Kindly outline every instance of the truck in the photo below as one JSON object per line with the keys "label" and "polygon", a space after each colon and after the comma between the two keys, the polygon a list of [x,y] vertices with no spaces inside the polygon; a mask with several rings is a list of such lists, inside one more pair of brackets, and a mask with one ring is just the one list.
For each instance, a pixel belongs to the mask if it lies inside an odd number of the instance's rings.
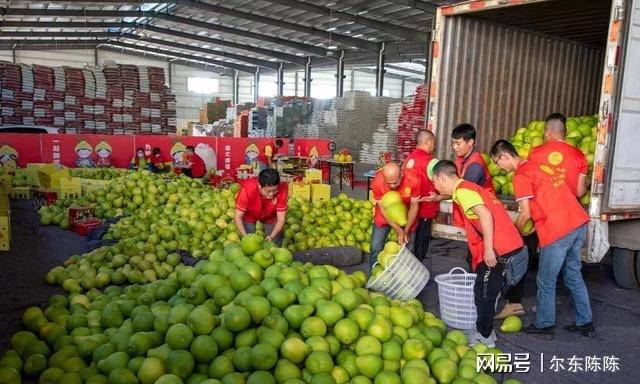
{"label": "truck", "polygon": [[[449,158],[451,131],[457,123],[472,123],[478,131],[477,146],[485,153],[497,139],[509,138],[516,128],[530,121],[540,119],[552,112],[561,112],[568,116],[598,114],[597,140],[594,152],[589,202],[587,207],[590,219],[583,257],[584,262],[595,263],[610,259],[617,284],[625,288],[640,289],[640,126],[640,0],[473,0],[439,7],[434,19],[431,46],[430,74],[428,78],[429,100],[426,113],[427,128],[435,133],[437,138],[437,158]],[[439,221],[433,227],[433,236],[457,240],[465,240],[464,230]],[[451,212],[451,203],[441,206],[444,212]],[[518,210],[512,200],[508,208]]]}

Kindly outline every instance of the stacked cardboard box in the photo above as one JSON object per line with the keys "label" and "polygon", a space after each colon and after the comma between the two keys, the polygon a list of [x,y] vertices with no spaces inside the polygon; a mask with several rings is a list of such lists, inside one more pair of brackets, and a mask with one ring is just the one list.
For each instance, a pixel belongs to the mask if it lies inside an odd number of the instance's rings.
{"label": "stacked cardboard box", "polygon": [[336,98],[329,100],[313,100],[312,113],[308,124],[298,124],[296,130],[296,137],[309,137],[326,138],[336,142],[339,148],[347,148],[351,149],[353,157],[357,159],[363,143],[370,141],[376,131],[387,122],[387,114],[390,104],[398,102],[398,99],[386,97],[373,97],[367,92],[359,91],[346,92],[343,98]]}

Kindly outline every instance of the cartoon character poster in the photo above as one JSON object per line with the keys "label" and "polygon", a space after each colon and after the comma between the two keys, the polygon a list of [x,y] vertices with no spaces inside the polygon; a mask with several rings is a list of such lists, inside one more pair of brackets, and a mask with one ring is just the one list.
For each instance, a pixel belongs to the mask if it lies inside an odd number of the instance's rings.
{"label": "cartoon character poster", "polygon": [[180,142],[176,142],[171,149],[170,152],[172,159],[173,164],[175,165],[184,164],[185,160],[186,146]]}
{"label": "cartoon character poster", "polygon": [[246,147],[245,152],[245,164],[253,166],[255,169],[257,166],[257,159],[259,155],[259,150],[258,146],[254,143],[251,143]]}
{"label": "cartoon character poster", "polygon": [[314,145],[309,152],[308,159],[308,164],[310,168],[317,168],[319,158],[319,154],[317,149]]}
{"label": "cartoon character poster", "polygon": [[86,141],[82,140],[75,146],[75,151],[77,155],[76,162],[76,166],[82,168],[91,168],[95,166],[94,160],[92,158],[93,151],[93,147]]}
{"label": "cartoon character poster", "polygon": [[18,153],[13,147],[8,145],[3,145],[0,148],[0,164],[6,173],[14,175],[17,167]]}
{"label": "cartoon character poster", "polygon": [[97,155],[96,164],[99,167],[111,167],[111,160],[112,148],[106,141],[102,141],[96,145],[95,150]]}

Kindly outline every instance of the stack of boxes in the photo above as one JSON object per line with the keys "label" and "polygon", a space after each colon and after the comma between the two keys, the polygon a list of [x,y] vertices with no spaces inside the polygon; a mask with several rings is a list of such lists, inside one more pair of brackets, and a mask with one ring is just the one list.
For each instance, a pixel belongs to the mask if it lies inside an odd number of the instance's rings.
{"label": "stack of boxes", "polygon": [[0,123],[51,126],[59,128],[62,133],[94,133],[127,134],[145,133],[164,134],[175,132],[176,120],[176,108],[175,97],[165,85],[163,68],[141,67],[133,65],[118,65],[114,63],[106,63],[104,67],[92,67],[78,68],[2,63],[0,67]]}
{"label": "stack of boxes", "polygon": [[398,160],[403,161],[415,148],[415,136],[418,131],[425,129],[426,95],[426,90],[424,85],[419,85],[416,90],[412,103],[403,105],[398,121],[398,137],[397,152]]}
{"label": "stack of boxes", "polygon": [[292,198],[300,198],[304,200],[313,202],[327,200],[331,199],[331,186],[326,184],[322,184],[322,171],[317,169],[308,169],[305,173],[305,177],[302,183],[294,182],[289,182],[289,196]]}
{"label": "stack of boxes", "polygon": [[386,123],[388,118],[387,113],[390,105],[400,100],[387,97],[373,97],[367,92],[359,91],[346,92],[344,98],[335,98],[329,101],[314,100],[311,117],[308,124],[298,124],[296,128],[296,137],[328,138],[338,143],[342,147],[351,148],[354,158],[359,158],[359,153],[365,140],[369,140],[378,129]]}

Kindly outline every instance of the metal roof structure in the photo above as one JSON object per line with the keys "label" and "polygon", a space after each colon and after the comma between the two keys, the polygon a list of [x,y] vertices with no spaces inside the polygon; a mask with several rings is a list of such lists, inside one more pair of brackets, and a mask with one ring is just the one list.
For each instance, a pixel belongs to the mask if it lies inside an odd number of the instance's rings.
{"label": "metal roof structure", "polygon": [[255,73],[258,68],[262,71],[301,68],[308,64],[314,67],[335,66],[338,58],[344,51],[344,63],[356,66],[375,65],[383,47],[386,63],[400,63],[415,62],[417,66],[389,66],[387,70],[398,75],[415,76],[424,70],[435,7],[450,3],[443,0],[182,0],[163,1],[127,0],[122,1],[74,0],[50,1],[0,0],[0,49],[78,49],[95,48],[150,55],[228,70]]}

